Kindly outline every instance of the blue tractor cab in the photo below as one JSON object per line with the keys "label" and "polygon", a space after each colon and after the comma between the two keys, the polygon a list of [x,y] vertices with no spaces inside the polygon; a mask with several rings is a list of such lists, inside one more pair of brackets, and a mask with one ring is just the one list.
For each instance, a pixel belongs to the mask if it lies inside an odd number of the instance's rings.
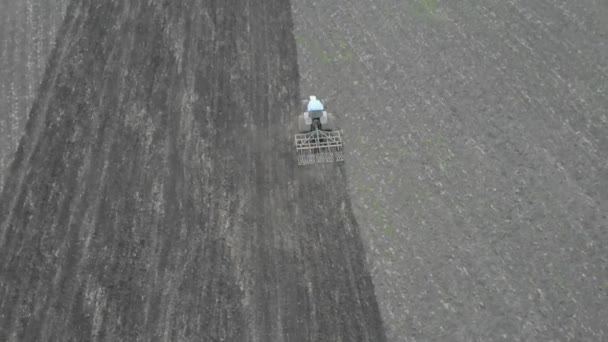
{"label": "blue tractor cab", "polygon": [[321,117],[323,113],[324,109],[324,107],[321,101],[316,98],[316,96],[310,96],[309,101],[307,105],[307,110],[309,114],[309,115],[312,119],[316,119]]}

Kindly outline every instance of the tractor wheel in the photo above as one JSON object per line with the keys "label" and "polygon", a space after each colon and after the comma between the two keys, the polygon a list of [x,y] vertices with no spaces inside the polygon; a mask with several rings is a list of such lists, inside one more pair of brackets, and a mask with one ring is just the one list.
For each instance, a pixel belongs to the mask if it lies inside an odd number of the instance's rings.
{"label": "tractor wheel", "polygon": [[299,133],[305,133],[310,131],[310,126],[305,124],[305,119],[303,115],[300,115],[298,118],[298,129]]}

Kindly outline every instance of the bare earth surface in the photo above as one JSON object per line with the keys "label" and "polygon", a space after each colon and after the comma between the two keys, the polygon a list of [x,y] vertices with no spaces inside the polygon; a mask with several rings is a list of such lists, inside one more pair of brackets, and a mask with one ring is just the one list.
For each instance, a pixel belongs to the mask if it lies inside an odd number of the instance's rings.
{"label": "bare earth surface", "polygon": [[287,130],[300,109],[296,50],[290,3],[283,1],[149,1],[107,2],[71,0],[22,141],[8,172],[0,203],[0,341],[385,341],[385,336],[369,272],[365,269],[364,250],[352,211],[343,168],[336,164],[312,168],[297,168],[292,148],[292,133]]}
{"label": "bare earth surface", "polygon": [[[367,268],[371,271],[388,341],[602,341],[608,338],[608,86],[608,4],[601,0],[486,0],[375,0],[294,1],[290,6],[280,1],[172,1],[170,7],[159,1],[104,2],[75,1],[65,15],[68,1],[0,0],[0,180],[8,178],[0,203],[0,341],[59,340],[384,341],[384,335]],[[324,97],[345,131],[348,156],[345,166],[294,167],[290,129],[302,98],[311,93]],[[12,171],[8,169],[32,105],[32,119]],[[48,62],[60,26],[59,47]],[[296,45],[291,39],[293,15]],[[362,245],[355,218],[361,224]],[[346,189],[353,198],[354,215]]]}
{"label": "bare earth surface", "polygon": [[4,177],[23,134],[29,111],[37,94],[38,87],[42,78],[50,52],[54,46],[56,33],[63,19],[67,0],[24,0],[20,1],[8,0],[0,0],[0,193],[4,184]]}
{"label": "bare earth surface", "polygon": [[361,226],[379,302],[389,341],[603,341],[608,339],[608,45],[608,2],[596,0],[571,1],[559,0],[522,1],[348,0],[320,1],[306,0],[293,2],[303,94],[313,93],[327,98],[330,109],[341,117],[346,136],[347,170],[355,213]]}

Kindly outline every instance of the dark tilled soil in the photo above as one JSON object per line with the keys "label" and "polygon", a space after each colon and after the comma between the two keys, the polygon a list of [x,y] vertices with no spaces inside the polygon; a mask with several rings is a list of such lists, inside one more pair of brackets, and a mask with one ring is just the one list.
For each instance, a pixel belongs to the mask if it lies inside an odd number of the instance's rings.
{"label": "dark tilled soil", "polygon": [[343,166],[335,164],[299,169],[295,164],[290,127],[300,108],[299,82],[290,3],[283,1],[147,1],[107,2],[75,0],[70,3],[22,141],[7,176],[0,204],[0,341],[152,341],[157,340],[208,341],[385,341],[371,279],[364,265],[363,247],[351,208]]}

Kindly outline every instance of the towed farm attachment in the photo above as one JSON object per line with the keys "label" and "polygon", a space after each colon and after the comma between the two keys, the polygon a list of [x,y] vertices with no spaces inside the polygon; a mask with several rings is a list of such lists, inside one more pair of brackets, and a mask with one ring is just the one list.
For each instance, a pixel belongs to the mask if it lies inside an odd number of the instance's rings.
{"label": "towed farm attachment", "polygon": [[342,136],[340,130],[334,130],[335,124],[332,114],[327,112],[321,102],[314,96],[310,96],[307,106],[307,110],[299,116],[299,129],[300,133],[295,135],[295,143],[298,165],[305,165],[329,162],[340,162],[344,161]]}

